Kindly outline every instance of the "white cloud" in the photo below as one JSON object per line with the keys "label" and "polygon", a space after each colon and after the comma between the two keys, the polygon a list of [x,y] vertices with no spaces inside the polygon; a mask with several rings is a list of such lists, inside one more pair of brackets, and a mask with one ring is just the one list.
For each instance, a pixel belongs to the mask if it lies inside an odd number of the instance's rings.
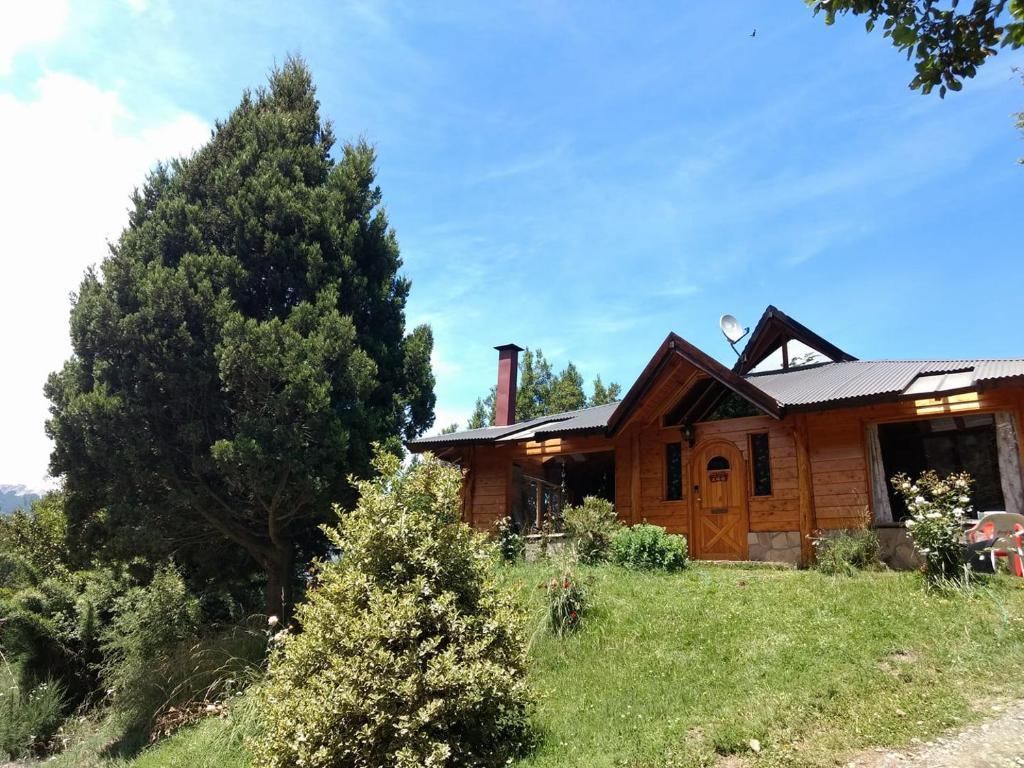
{"label": "white cloud", "polygon": [[67,24],[69,13],[67,0],[31,0],[24,2],[10,0],[0,5],[0,75],[8,74],[11,70],[15,56],[25,50],[37,45],[54,41],[62,35]]}
{"label": "white cloud", "polygon": [[38,485],[45,476],[50,445],[42,429],[48,406],[41,389],[49,372],[58,369],[71,352],[68,334],[69,294],[76,290],[85,269],[105,257],[107,242],[116,238],[125,223],[131,189],[140,184],[155,161],[187,153],[208,139],[209,126],[194,115],[180,111],[159,122],[144,121],[126,106],[116,91],[105,91],[75,76],[50,72],[36,81],[33,96],[22,99],[0,91],[0,168],[4,168],[0,194],[0,229],[3,233],[3,252],[0,258],[0,323],[4,372],[0,379],[0,423],[5,434],[19,436],[19,440],[0,440],[0,481]]}

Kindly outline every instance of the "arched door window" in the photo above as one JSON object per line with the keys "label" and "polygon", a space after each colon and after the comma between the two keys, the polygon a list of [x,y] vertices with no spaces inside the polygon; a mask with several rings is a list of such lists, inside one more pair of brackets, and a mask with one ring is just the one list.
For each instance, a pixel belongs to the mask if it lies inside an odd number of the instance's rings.
{"label": "arched door window", "polygon": [[715,456],[709,460],[707,467],[708,471],[719,470],[727,470],[731,468],[729,462],[724,456]]}

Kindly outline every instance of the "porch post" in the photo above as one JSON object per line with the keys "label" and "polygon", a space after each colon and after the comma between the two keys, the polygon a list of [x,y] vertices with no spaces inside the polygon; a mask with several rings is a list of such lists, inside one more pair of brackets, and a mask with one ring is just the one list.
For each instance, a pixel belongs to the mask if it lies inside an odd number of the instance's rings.
{"label": "porch post", "polygon": [[794,437],[796,451],[799,501],[799,521],[801,548],[800,563],[801,567],[808,567],[813,559],[813,546],[810,537],[815,525],[815,514],[808,432],[806,414],[795,414]]}
{"label": "porch post", "polygon": [[640,501],[641,497],[640,488],[640,449],[639,434],[635,432],[630,436],[631,450],[631,473],[630,490],[631,508],[630,513],[631,523],[635,524],[641,520],[640,513]]}
{"label": "porch post", "polygon": [[869,468],[869,480],[871,496],[871,509],[875,523],[893,523],[893,515],[888,490],[888,485],[881,450],[878,425],[872,422],[866,426],[866,443]]}
{"label": "porch post", "polygon": [[536,489],[536,514],[535,525],[539,532],[543,527],[543,519],[544,513],[543,509],[544,499],[544,488],[540,481],[535,481]]}
{"label": "porch post", "polygon": [[997,449],[997,457],[1003,495],[1005,512],[1020,513],[1024,512],[1024,489],[1021,470],[1019,437],[1015,428],[1013,414],[1006,412],[995,413]]}

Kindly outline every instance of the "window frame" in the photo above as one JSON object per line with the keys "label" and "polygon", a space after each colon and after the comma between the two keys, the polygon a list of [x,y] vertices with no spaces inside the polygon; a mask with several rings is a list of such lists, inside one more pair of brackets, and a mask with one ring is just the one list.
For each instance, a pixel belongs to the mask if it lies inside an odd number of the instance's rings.
{"label": "window frame", "polygon": [[[677,441],[668,441],[664,442],[662,462],[663,473],[662,494],[664,502],[669,503],[686,502],[686,481],[684,467],[684,459],[683,442],[679,440]],[[669,494],[669,451],[673,446],[677,448],[678,456],[679,496],[674,498]]]}
{"label": "window frame", "polygon": [[[891,473],[885,466],[885,448],[882,444],[883,440],[883,429],[886,427],[923,422],[938,421],[949,418],[974,417],[982,416],[992,418],[992,424],[961,428],[949,431],[962,432],[977,431],[991,427],[996,428],[996,416],[1001,410],[997,408],[982,408],[975,410],[957,412],[928,414],[902,415],[879,419],[871,422],[878,430],[878,441],[884,476]],[[881,481],[883,490],[888,496],[893,520],[883,522],[873,521],[874,526],[904,528],[908,516],[896,517],[899,513],[897,498],[887,479],[883,477]],[[999,476],[1000,493],[1002,491],[1001,467],[999,461],[997,443],[994,469]],[[869,466],[869,485],[873,488],[877,480]],[[984,510],[976,509],[977,514],[981,514]]]}
{"label": "window frame", "polygon": [[[772,456],[770,432],[766,430],[747,433],[747,437],[749,461],[749,469],[748,473],[749,481],[749,494],[751,498],[764,499],[772,498],[775,492],[774,475],[774,469]],[[757,494],[757,480],[756,457],[754,446],[754,438],[763,435],[766,442],[767,452],[769,493],[763,494]]]}

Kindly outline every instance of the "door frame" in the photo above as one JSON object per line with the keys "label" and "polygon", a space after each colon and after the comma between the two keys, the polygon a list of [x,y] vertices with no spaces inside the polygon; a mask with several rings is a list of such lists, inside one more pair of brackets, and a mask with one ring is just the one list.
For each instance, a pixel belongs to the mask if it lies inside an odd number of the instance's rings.
{"label": "door frame", "polygon": [[690,512],[689,529],[691,535],[688,541],[690,558],[703,560],[703,553],[699,551],[699,540],[700,506],[696,498],[700,480],[699,473],[703,471],[703,461],[697,461],[707,448],[722,447],[722,454],[730,452],[730,461],[735,458],[735,465],[742,474],[740,498],[741,513],[740,522],[743,532],[741,540],[741,555],[738,561],[749,561],[749,536],[750,530],[749,507],[749,498],[750,490],[747,478],[747,462],[742,450],[733,442],[720,437],[713,437],[697,442],[689,452],[689,471],[687,475],[690,482]]}

